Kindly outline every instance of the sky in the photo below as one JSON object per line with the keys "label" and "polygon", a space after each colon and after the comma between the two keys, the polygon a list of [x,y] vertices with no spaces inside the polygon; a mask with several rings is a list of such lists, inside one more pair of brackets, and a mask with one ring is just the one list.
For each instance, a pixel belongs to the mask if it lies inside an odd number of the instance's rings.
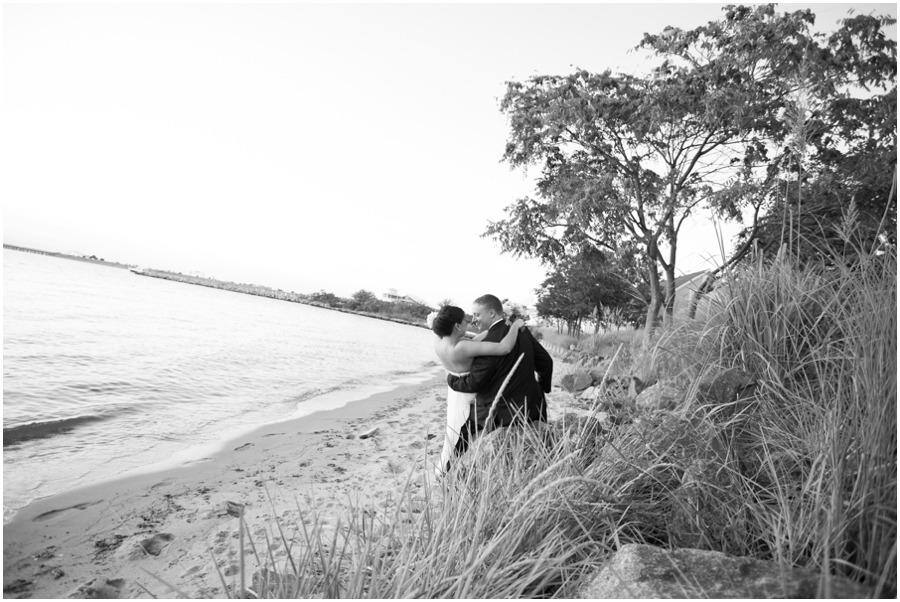
{"label": "sky", "polygon": [[[3,242],[56,252],[94,255],[113,261],[307,293],[324,290],[346,297],[363,288],[380,295],[391,287],[435,303],[447,298],[464,307],[485,292],[531,306],[546,270],[537,261],[503,254],[498,243],[480,236],[518,198],[533,194],[536,171],[513,170],[501,160],[509,129],[498,107],[507,83],[540,74],[568,74],[576,68],[636,72],[643,59],[631,50],[646,32],[655,34],[668,26],[691,28],[721,17],[723,4],[169,4],[4,3],[2,10],[2,156]],[[682,232],[677,271],[688,274],[721,259],[714,223],[704,212]],[[779,11],[811,7],[826,32],[852,7],[858,12],[896,15],[896,4],[779,4]],[[725,224],[726,250],[737,226]]]}

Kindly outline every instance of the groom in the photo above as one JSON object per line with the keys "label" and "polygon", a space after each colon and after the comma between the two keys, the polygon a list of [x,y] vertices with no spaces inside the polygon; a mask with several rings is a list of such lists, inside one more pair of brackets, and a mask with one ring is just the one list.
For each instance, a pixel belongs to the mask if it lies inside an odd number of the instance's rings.
{"label": "groom", "polygon": [[[548,352],[540,345],[527,328],[522,328],[512,351],[506,356],[484,356],[476,357],[469,372],[462,376],[448,375],[448,383],[451,389],[461,392],[476,393],[475,405],[471,407],[469,419],[457,443],[456,454],[462,454],[477,431],[505,426],[522,420],[547,422],[547,412],[545,394],[550,392],[553,362]],[[473,319],[483,329],[489,329],[483,342],[501,342],[510,327],[504,321],[502,304],[496,296],[487,294],[473,301]],[[486,424],[491,406],[503,383],[512,370],[520,355],[524,355],[497,402],[491,425]]]}

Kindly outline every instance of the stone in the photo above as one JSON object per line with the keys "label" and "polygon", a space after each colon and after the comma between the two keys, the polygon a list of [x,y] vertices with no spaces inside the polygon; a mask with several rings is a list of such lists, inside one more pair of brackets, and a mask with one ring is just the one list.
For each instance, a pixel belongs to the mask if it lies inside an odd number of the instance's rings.
{"label": "stone", "polygon": [[574,373],[565,375],[561,379],[561,384],[566,391],[573,393],[577,393],[582,391],[592,385],[591,375],[584,373]]}
{"label": "stone", "polygon": [[757,381],[749,374],[738,368],[732,368],[720,372],[711,377],[704,378],[698,385],[697,399],[702,404],[708,404],[729,407],[728,415],[733,414],[737,408],[735,403],[751,397],[756,392]]}
{"label": "stone", "polygon": [[596,387],[592,386],[589,386],[580,393],[580,397],[585,398],[594,398],[596,393]]}
{"label": "stone", "polygon": [[673,409],[683,400],[684,394],[680,387],[670,380],[663,380],[647,388],[635,397],[635,404],[639,410],[646,410]]}
{"label": "stone", "polygon": [[[820,575],[813,570],[783,566],[774,562],[742,557],[734,557],[718,552],[685,548],[671,551],[649,545],[628,544],[623,546],[604,563],[598,573],[576,592],[576,597],[581,599],[670,598],[807,598],[826,597],[826,593],[818,590]],[[867,588],[842,577],[832,576],[829,598],[865,598],[871,595]]]}

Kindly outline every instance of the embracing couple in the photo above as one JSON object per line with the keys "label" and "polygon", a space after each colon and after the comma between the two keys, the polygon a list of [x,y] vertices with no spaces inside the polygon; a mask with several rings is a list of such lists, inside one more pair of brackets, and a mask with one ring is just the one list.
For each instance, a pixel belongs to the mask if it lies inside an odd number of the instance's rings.
{"label": "embracing couple", "polygon": [[[510,324],[505,321],[501,301],[493,295],[485,295],[473,301],[472,320],[482,331],[471,340],[463,339],[470,321],[462,309],[450,305],[444,306],[433,320],[432,329],[438,338],[435,342],[435,350],[448,375],[447,429],[441,459],[442,470],[448,470],[452,456],[463,453],[478,432],[506,426],[517,422],[548,421],[545,394],[550,392],[553,363],[551,357],[519,319]],[[491,408],[497,398],[493,413]]]}

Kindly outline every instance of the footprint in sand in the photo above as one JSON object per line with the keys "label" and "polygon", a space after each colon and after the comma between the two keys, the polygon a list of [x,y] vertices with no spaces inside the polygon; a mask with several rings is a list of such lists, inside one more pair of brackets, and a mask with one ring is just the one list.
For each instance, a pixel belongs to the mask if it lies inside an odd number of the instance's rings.
{"label": "footprint in sand", "polygon": [[404,464],[394,461],[388,461],[385,470],[392,474],[397,474],[405,472],[406,468]]}
{"label": "footprint in sand", "polygon": [[70,597],[74,598],[113,599],[120,599],[124,597],[122,591],[126,583],[124,579],[115,578],[113,579],[107,579],[97,578],[79,587]]}
{"label": "footprint in sand", "polygon": [[254,445],[253,443],[247,443],[234,449],[234,451],[241,451],[245,450]]}
{"label": "footprint in sand", "polygon": [[158,556],[169,542],[175,539],[175,536],[169,533],[156,533],[152,537],[142,540],[139,545],[146,553],[154,556]]}

